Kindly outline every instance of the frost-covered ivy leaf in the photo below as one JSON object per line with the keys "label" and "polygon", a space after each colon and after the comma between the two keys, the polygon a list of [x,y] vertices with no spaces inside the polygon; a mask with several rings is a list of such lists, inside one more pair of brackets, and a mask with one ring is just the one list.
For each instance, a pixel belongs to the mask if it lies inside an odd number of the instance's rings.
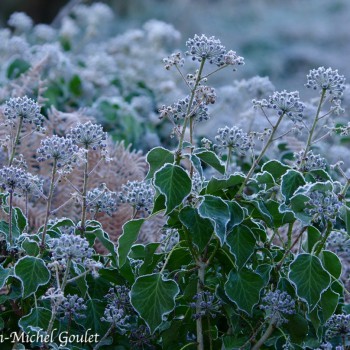
{"label": "frost-covered ivy leaf", "polygon": [[259,302],[260,296],[260,292],[264,285],[264,282],[261,276],[255,272],[246,268],[243,268],[239,271],[232,270],[229,274],[227,281],[224,286],[225,292],[229,299],[235,303],[239,309],[245,312],[250,315],[254,306]]}
{"label": "frost-covered ivy leaf", "polygon": [[310,226],[307,228],[307,232],[306,239],[303,243],[303,248],[307,253],[311,253],[316,243],[320,241],[321,237],[321,234],[319,230],[313,226]]}
{"label": "frost-covered ivy leaf", "polygon": [[227,227],[227,231],[230,232],[233,228],[241,223],[244,219],[246,215],[247,210],[246,209],[241,207],[237,202],[233,201],[226,201],[227,206],[228,205],[230,212],[230,220]]}
{"label": "frost-covered ivy leaf", "polygon": [[205,218],[201,217],[196,209],[190,206],[186,206],[181,210],[179,214],[179,218],[181,222],[187,229],[190,233],[190,237],[193,243],[197,245],[199,250],[201,251],[205,248],[209,241],[213,233],[214,229],[212,225],[210,220]]}
{"label": "frost-covered ivy leaf", "polygon": [[232,231],[227,235],[226,242],[231,252],[235,257],[236,264],[238,269],[242,268],[250,257],[254,252],[256,240],[251,230],[247,226],[243,225],[235,226]]}
{"label": "frost-covered ivy leaf", "polygon": [[214,152],[206,149],[201,148],[194,151],[194,154],[198,157],[205,163],[215,169],[222,174],[226,173],[225,172],[225,166],[217,156]]}
{"label": "frost-covered ivy leaf", "polygon": [[35,257],[26,256],[20,259],[16,264],[14,268],[15,276],[21,280],[22,284],[22,294],[23,298],[25,298],[36,292],[39,287],[49,282],[51,275],[43,260]]}
{"label": "frost-covered ivy leaf", "polygon": [[222,190],[228,190],[233,187],[237,186],[237,191],[240,184],[241,185],[243,182],[245,178],[243,175],[239,174],[233,174],[228,177],[229,178],[222,179],[218,179],[214,177],[211,178],[208,183],[206,187],[206,194],[218,195]]}
{"label": "frost-covered ivy leaf", "polygon": [[18,323],[20,327],[24,332],[28,332],[34,327],[41,329],[46,330],[50,321],[52,312],[48,309],[41,307],[34,307],[36,308],[32,308],[31,312],[20,319]]}
{"label": "frost-covered ivy leaf", "polygon": [[285,204],[289,204],[290,199],[294,194],[299,187],[305,185],[305,180],[302,174],[299,172],[295,170],[289,169],[282,177],[281,188],[281,192],[285,199]]}
{"label": "frost-covered ivy leaf", "polygon": [[130,295],[131,299],[131,304],[140,316],[146,323],[150,329],[151,333],[154,333],[157,328],[162,324],[164,317],[170,313],[175,308],[175,299],[179,292],[179,288],[176,282],[170,279],[166,279],[159,273],[155,273],[138,277],[132,287]]}
{"label": "frost-covered ivy leaf", "polygon": [[154,178],[154,183],[156,188],[165,196],[166,200],[166,214],[168,214],[181,204],[185,198],[189,195],[192,187],[191,180],[185,170],[180,167],[181,166],[170,164],[166,164],[159,170],[155,173]]}
{"label": "frost-covered ivy leaf", "polygon": [[277,160],[272,160],[267,162],[263,165],[261,170],[270,173],[273,177],[275,181],[275,182],[279,182],[280,178],[287,172],[290,167],[284,164]]}
{"label": "frost-covered ivy leaf", "polygon": [[212,223],[214,227],[214,231],[222,244],[226,241],[227,226],[230,220],[230,210],[227,204],[221,198],[209,195],[202,196],[203,199],[198,208],[198,212],[202,218],[208,218]]}
{"label": "frost-covered ivy leaf", "polygon": [[[305,225],[309,225],[311,222],[311,216],[307,214],[306,215],[305,209],[310,199],[309,197],[303,194],[295,194],[290,200],[290,208],[294,215],[298,219]],[[282,211],[286,210],[288,212],[289,208],[284,208],[284,205],[281,205],[280,210]]]}
{"label": "frost-covered ivy leaf", "polygon": [[201,163],[200,158],[194,154],[191,154],[190,157],[190,159],[192,163],[194,168],[197,172],[200,177],[201,180],[203,180],[203,171]]}
{"label": "frost-covered ivy leaf", "polygon": [[175,157],[174,159],[174,154],[170,151],[162,147],[155,147],[148,152],[146,156],[146,159],[149,165],[149,170],[146,179],[149,179],[153,177],[154,173],[162,167],[167,163],[174,163]]}
{"label": "frost-covered ivy leaf", "polygon": [[331,251],[327,250],[323,250],[320,256],[320,258],[322,262],[325,269],[336,279],[340,277],[342,270],[342,266],[341,262],[339,258],[336,254]]}
{"label": "frost-covered ivy leaf", "polygon": [[27,253],[25,254],[32,256],[36,256],[38,255],[40,251],[39,244],[35,241],[28,238],[25,238],[22,243],[21,245],[22,249]]}
{"label": "frost-covered ivy leaf", "polygon": [[284,327],[289,335],[292,342],[298,344],[302,344],[306,337],[308,333],[309,329],[307,320],[302,316],[298,314],[292,314],[294,315],[287,316],[288,321]]}
{"label": "frost-covered ivy leaf", "polygon": [[2,264],[1,266],[0,264],[0,289],[4,286],[6,282],[8,277],[12,275],[13,271],[13,269],[11,268],[3,268]]}
{"label": "frost-covered ivy leaf", "polygon": [[316,306],[320,299],[322,294],[329,286],[331,282],[331,278],[328,272],[323,267],[319,258],[310,254],[305,253],[297,256],[290,266],[289,277],[290,281],[292,281],[296,288],[297,295],[307,303],[310,310],[311,310]]}
{"label": "frost-covered ivy leaf", "polygon": [[254,178],[255,181],[264,188],[264,190],[270,189],[271,188],[276,185],[273,177],[269,172],[265,171],[262,172],[257,174]]}
{"label": "frost-covered ivy leaf", "polygon": [[134,243],[137,239],[140,230],[142,225],[145,220],[143,219],[137,219],[126,222],[123,226],[123,231],[121,235],[118,240],[118,246],[117,250],[118,254],[118,265],[119,267],[123,266],[126,261],[131,248]]}
{"label": "frost-covered ivy leaf", "polygon": [[324,323],[332,316],[336,309],[338,305],[339,298],[339,294],[335,292],[330,288],[328,288],[322,295],[320,304],[322,312],[323,317],[323,321]]}

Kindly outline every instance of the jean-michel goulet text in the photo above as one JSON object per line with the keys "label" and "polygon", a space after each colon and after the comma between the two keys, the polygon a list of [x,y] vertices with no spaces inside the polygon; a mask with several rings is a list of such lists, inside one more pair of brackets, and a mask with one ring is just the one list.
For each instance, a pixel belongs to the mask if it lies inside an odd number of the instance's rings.
{"label": "jean-michel goulet text", "polygon": [[81,334],[70,334],[66,331],[63,331],[57,334],[57,329],[55,329],[49,334],[44,334],[40,332],[31,332],[27,333],[13,332],[8,335],[0,334],[0,344],[5,342],[16,343],[49,343],[58,342],[61,346],[65,346],[68,344],[81,343],[79,344],[90,343],[98,343],[100,335],[90,333],[91,329],[88,329],[85,333]]}

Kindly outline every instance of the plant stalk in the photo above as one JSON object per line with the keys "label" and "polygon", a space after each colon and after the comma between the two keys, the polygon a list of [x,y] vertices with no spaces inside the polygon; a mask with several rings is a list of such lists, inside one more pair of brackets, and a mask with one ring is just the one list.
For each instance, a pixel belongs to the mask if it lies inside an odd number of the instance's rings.
{"label": "plant stalk", "polygon": [[20,117],[19,120],[18,129],[17,129],[15,138],[14,143],[13,143],[10,157],[9,162],[9,166],[11,166],[13,162],[15,154],[17,144],[19,143],[20,135],[21,130],[23,121],[23,117]]}

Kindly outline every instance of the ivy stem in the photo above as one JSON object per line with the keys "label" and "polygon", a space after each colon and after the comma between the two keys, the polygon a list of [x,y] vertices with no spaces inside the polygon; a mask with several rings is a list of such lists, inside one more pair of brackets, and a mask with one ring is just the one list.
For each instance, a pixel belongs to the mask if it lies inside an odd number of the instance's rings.
{"label": "ivy stem", "polygon": [[258,350],[271,335],[275,329],[276,327],[276,323],[277,321],[276,316],[273,316],[266,330],[262,336],[252,348],[252,350]]}
{"label": "ivy stem", "polygon": [[325,97],[326,93],[326,89],[322,89],[320,100],[318,106],[316,113],[311,129],[310,129],[306,145],[301,164],[300,163],[300,167],[301,169],[304,164],[305,160],[305,158],[312,144],[312,140],[315,130],[317,124],[320,118],[319,117],[321,110]]}
{"label": "ivy stem", "polygon": [[193,88],[191,92],[189,103],[187,108],[186,115],[182,129],[176,154],[177,155],[176,160],[176,164],[179,165],[181,158],[182,148],[188,121],[190,118],[190,141],[192,144],[193,138],[193,120],[191,114],[191,110],[196,90],[198,85],[201,80],[201,76],[203,69],[205,61],[205,59],[203,59],[200,64],[200,65],[197,77]]}
{"label": "ivy stem", "polygon": [[[204,343],[203,330],[202,317],[198,317],[196,320],[197,342],[197,350],[204,350]],[[197,262],[199,268],[198,269],[198,277],[197,290],[197,294],[201,293],[202,291],[202,287],[204,284],[205,275],[205,271],[207,264],[200,261]],[[196,304],[196,314],[199,315],[201,314],[200,299],[199,301],[199,297]]]}
{"label": "ivy stem", "polygon": [[12,245],[13,238],[12,235],[12,222],[13,204],[13,190],[9,191],[9,241],[11,247]]}
{"label": "ivy stem", "polygon": [[232,152],[232,146],[229,146],[228,148],[228,152],[227,157],[225,171],[225,175],[228,176],[228,173],[231,160]]}
{"label": "ivy stem", "polygon": [[57,167],[57,159],[53,159],[53,165],[52,169],[50,186],[48,195],[47,200],[46,212],[44,224],[42,235],[41,247],[41,251],[43,251],[45,246],[45,239],[47,230],[48,222],[51,210],[51,206],[54,188],[55,178]]}
{"label": "ivy stem", "polygon": [[83,182],[82,201],[82,206],[81,225],[81,232],[84,233],[85,231],[86,211],[87,202],[86,198],[88,182],[89,173],[88,172],[88,147],[85,147],[86,152],[85,153],[85,162],[84,167]]}
{"label": "ivy stem", "polygon": [[11,153],[9,161],[9,166],[11,166],[12,165],[15,154],[17,144],[19,143],[20,135],[21,130],[23,121],[23,117],[20,117],[19,120],[18,128],[17,129],[15,138],[12,146]]}
{"label": "ivy stem", "polygon": [[274,140],[274,136],[285,114],[286,113],[282,113],[279,117],[276,123],[272,128],[272,131],[264,147],[257,158],[254,160],[252,165],[248,173],[240,187],[236,195],[236,197],[240,197],[241,196],[246,185],[252,176],[256,168],[265,154],[273,140]]}
{"label": "ivy stem", "polygon": [[328,221],[327,226],[327,227],[326,231],[322,240],[319,244],[315,252],[315,255],[318,256],[324,247],[324,246],[326,243],[327,239],[329,236],[332,230],[332,225],[330,221]]}
{"label": "ivy stem", "polygon": [[104,335],[101,339],[93,348],[93,350],[97,350],[102,346],[105,339],[110,335],[114,328],[114,324],[112,324]]}

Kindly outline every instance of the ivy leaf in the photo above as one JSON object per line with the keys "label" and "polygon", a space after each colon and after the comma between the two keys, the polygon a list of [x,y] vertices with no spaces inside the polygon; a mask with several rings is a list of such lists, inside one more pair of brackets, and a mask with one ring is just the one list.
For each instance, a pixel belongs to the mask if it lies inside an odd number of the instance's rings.
{"label": "ivy leaf", "polygon": [[229,274],[227,282],[226,282],[224,287],[227,297],[236,304],[239,309],[243,311],[249,315],[251,315],[253,307],[259,302],[260,294],[261,289],[264,287],[264,282],[261,276],[255,272],[244,267],[239,271],[232,270]]}
{"label": "ivy leaf", "polygon": [[[311,221],[311,216],[307,214],[306,215],[305,208],[307,207],[307,203],[311,200],[309,197],[301,193],[294,195],[290,200],[290,208],[295,216],[297,218],[305,225],[310,225]],[[282,203],[280,210],[283,211],[283,207],[284,205]],[[284,209],[287,211],[290,209]]]}
{"label": "ivy leaf", "polygon": [[324,267],[336,280],[340,277],[342,270],[342,266],[341,262],[339,258],[336,254],[331,251],[325,250],[323,250],[321,255],[320,256],[321,259]]}
{"label": "ivy leaf", "polygon": [[21,245],[22,249],[27,253],[25,254],[32,256],[36,256],[39,254],[40,250],[38,243],[35,241],[26,237],[23,241]]}
{"label": "ivy leaf", "polygon": [[297,189],[301,186],[305,185],[305,181],[304,178],[300,172],[290,169],[282,176],[281,188],[281,192],[285,199],[285,203],[288,205],[290,201],[290,199],[294,194]]}
{"label": "ivy leaf", "polygon": [[87,308],[86,313],[86,318],[82,319],[80,322],[85,328],[86,329],[91,329],[91,333],[104,334],[105,334],[109,326],[109,324],[105,322],[101,322],[101,317],[104,313],[105,307],[106,306],[105,302],[95,299],[89,299],[86,304]]}
{"label": "ivy leaf", "polygon": [[213,151],[208,150],[203,148],[201,148],[194,151],[194,154],[204,162],[222,174],[225,174],[225,166]]}
{"label": "ivy leaf", "polygon": [[190,157],[190,159],[195,169],[199,175],[201,179],[202,181],[203,179],[203,171],[201,163],[200,158],[195,155],[196,154],[191,154]]}
{"label": "ivy leaf", "polygon": [[305,339],[307,335],[309,330],[308,327],[308,323],[306,319],[300,315],[298,314],[294,314],[287,317],[288,321],[286,325],[284,327],[286,328],[287,332],[290,336],[291,340],[293,343],[302,344],[302,343]]}
{"label": "ivy leaf", "polygon": [[14,268],[15,276],[21,280],[22,284],[23,298],[25,298],[36,292],[39,286],[47,284],[49,282],[51,275],[43,260],[35,257],[26,256],[20,259],[16,264]]}
{"label": "ivy leaf", "polygon": [[313,310],[319,301],[323,292],[329,287],[331,280],[329,273],[324,269],[319,258],[310,254],[305,253],[297,256],[290,266],[289,278],[295,286],[297,295],[307,303],[310,310]]}
{"label": "ivy leaf", "polygon": [[230,232],[227,236],[226,242],[231,252],[235,257],[238,269],[242,268],[250,257],[254,252],[256,240],[251,230],[247,226],[243,225],[240,225],[233,228],[232,232]]}
{"label": "ivy leaf", "polygon": [[47,327],[50,321],[52,312],[48,309],[41,307],[34,307],[36,308],[32,308],[30,313],[24,316],[20,319],[18,323],[20,327],[24,332],[28,333],[34,327],[45,330]]}
{"label": "ivy leaf", "polygon": [[222,179],[218,179],[214,177],[211,178],[208,183],[206,187],[206,194],[208,194],[217,195],[220,191],[229,189],[239,185],[242,184],[245,178],[243,175],[239,174],[233,174],[228,177],[229,178]]}
{"label": "ivy leaf", "polygon": [[12,270],[14,269],[7,268],[3,268],[2,264],[1,266],[0,264],[0,289],[4,286],[9,276],[11,276],[13,271]]}
{"label": "ivy leaf", "polygon": [[275,160],[272,160],[267,162],[263,165],[261,170],[270,173],[273,177],[275,181],[275,182],[279,182],[280,178],[291,168],[288,166],[287,166],[279,161]]}
{"label": "ivy leaf", "polygon": [[181,204],[184,199],[188,196],[191,190],[191,180],[185,170],[183,170],[179,165],[166,164],[159,170],[155,173],[155,177],[154,183],[156,188],[165,196],[166,200],[166,214],[168,214]]}
{"label": "ivy leaf", "polygon": [[131,297],[131,304],[140,316],[146,323],[150,329],[152,335],[158,327],[162,324],[164,317],[172,311],[175,307],[175,299],[179,292],[179,287],[175,281],[168,279],[164,279],[160,273],[156,273],[138,277],[132,287],[130,295]]}
{"label": "ivy leaf", "polygon": [[208,218],[212,223],[214,227],[214,231],[220,240],[221,244],[225,243],[226,238],[227,226],[230,220],[230,210],[227,204],[221,198],[209,195],[204,195],[201,203],[198,208],[198,212],[202,218]]}
{"label": "ivy leaf", "polygon": [[201,217],[196,209],[189,206],[185,206],[179,213],[179,218],[181,222],[186,228],[190,232],[191,236],[192,242],[197,245],[199,250],[201,251],[205,248],[209,241],[211,237],[214,230],[210,220],[205,218]]}
{"label": "ivy leaf", "polygon": [[237,202],[233,201],[226,201],[227,206],[228,205],[230,212],[230,220],[228,224],[227,231],[231,231],[234,227],[240,224],[241,224],[245,217],[246,211],[246,209],[241,207]]}
{"label": "ivy leaf", "polygon": [[311,253],[316,243],[320,241],[321,237],[321,234],[319,230],[313,226],[309,226],[307,229],[307,234],[305,242],[303,244],[303,248],[306,252]]}
{"label": "ivy leaf", "polygon": [[149,170],[146,179],[149,179],[153,177],[154,173],[167,163],[174,163],[175,159],[173,153],[166,149],[162,147],[155,147],[148,152],[146,156],[146,159],[149,165]]}
{"label": "ivy leaf", "polygon": [[322,312],[323,317],[323,321],[324,323],[332,316],[336,309],[338,305],[339,298],[339,294],[335,292],[330,288],[328,288],[322,295],[320,304]]}
{"label": "ivy leaf", "polygon": [[120,267],[124,265],[126,261],[131,248],[134,243],[137,239],[140,230],[142,225],[145,220],[143,219],[138,219],[129,221],[124,224],[122,229],[123,231],[121,235],[118,240],[118,246],[117,250],[118,254],[118,266]]}

